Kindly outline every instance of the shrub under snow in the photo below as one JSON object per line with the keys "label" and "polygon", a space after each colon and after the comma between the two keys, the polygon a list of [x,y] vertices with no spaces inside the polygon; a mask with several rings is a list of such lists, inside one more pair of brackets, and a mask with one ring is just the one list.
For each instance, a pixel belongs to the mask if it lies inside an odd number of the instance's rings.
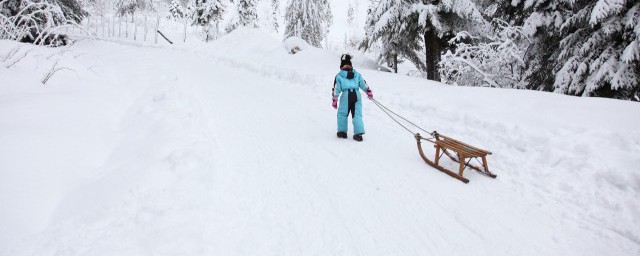
{"label": "shrub under snow", "polygon": [[[47,45],[56,46],[69,44],[69,40],[67,36],[58,34],[62,28],[70,26],[77,25],[76,21],[81,19],[82,13],[78,16],[72,13],[68,6],[66,8],[68,13],[65,14],[64,10],[57,2],[26,0],[14,1],[16,0],[4,0],[0,2],[0,39],[6,39],[24,42],[28,42],[40,45]],[[67,17],[71,15],[75,15],[72,20]]]}

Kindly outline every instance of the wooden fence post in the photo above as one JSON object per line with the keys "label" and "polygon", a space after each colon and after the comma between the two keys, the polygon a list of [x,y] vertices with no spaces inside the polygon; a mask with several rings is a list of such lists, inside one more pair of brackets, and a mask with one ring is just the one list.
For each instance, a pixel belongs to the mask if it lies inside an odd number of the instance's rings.
{"label": "wooden fence post", "polygon": [[126,15],[125,18],[125,36],[128,40],[129,39],[128,34],[129,36],[128,31],[128,21]]}
{"label": "wooden fence post", "polygon": [[146,15],[145,15],[144,24],[144,39],[145,43],[147,41],[148,25],[148,18],[147,20],[148,16]]}
{"label": "wooden fence post", "polygon": [[159,28],[160,18],[160,17],[158,14],[157,17],[155,28],[154,30],[155,40],[155,44],[157,44],[158,40],[158,34],[157,32]]}
{"label": "wooden fence post", "polygon": [[122,21],[121,23],[122,17],[120,17],[122,16],[118,17],[118,36],[120,39],[121,35],[121,33]]}
{"label": "wooden fence post", "polygon": [[105,29],[104,24],[105,24],[104,20],[104,16],[101,16],[101,21],[102,37],[105,38],[106,38],[105,33]]}
{"label": "wooden fence post", "polygon": [[183,36],[183,42],[186,42],[187,30],[187,19],[188,18],[184,17],[184,21]]}
{"label": "wooden fence post", "polygon": [[[134,26],[134,41],[138,40],[137,39],[137,27],[138,29],[137,23],[135,19],[136,18],[132,18]],[[131,16],[134,17],[136,16]]]}

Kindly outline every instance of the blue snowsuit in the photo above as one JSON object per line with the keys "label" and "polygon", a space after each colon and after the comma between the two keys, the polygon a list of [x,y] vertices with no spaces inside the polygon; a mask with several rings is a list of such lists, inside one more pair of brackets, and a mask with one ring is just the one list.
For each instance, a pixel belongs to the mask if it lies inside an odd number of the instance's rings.
{"label": "blue snowsuit", "polygon": [[365,91],[369,88],[361,75],[353,69],[352,70],[353,77],[349,74],[350,72],[346,70],[341,70],[336,76],[334,81],[333,96],[335,97],[339,97],[339,105],[337,113],[337,118],[338,132],[348,132],[348,114],[351,113],[354,130],[354,134],[364,134],[365,132],[362,116],[362,98],[358,89]]}

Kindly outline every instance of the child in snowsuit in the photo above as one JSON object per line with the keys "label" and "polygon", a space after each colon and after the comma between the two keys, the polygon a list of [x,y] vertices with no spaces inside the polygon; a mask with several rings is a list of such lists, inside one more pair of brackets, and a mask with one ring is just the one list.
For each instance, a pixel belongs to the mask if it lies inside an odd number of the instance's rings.
{"label": "child in snowsuit", "polygon": [[[351,56],[347,54],[343,54],[341,58],[340,71],[336,76],[334,80],[334,86],[332,92],[333,99],[332,106],[338,109],[337,118],[338,129],[337,136],[340,138],[347,138],[348,122],[348,116],[351,112],[354,131],[353,139],[359,141],[363,140],[362,136],[365,132],[362,116],[362,99],[358,89],[365,91],[369,99],[373,99],[373,95],[371,90],[367,85],[361,75],[352,68]],[[338,100],[341,101],[338,108]]]}

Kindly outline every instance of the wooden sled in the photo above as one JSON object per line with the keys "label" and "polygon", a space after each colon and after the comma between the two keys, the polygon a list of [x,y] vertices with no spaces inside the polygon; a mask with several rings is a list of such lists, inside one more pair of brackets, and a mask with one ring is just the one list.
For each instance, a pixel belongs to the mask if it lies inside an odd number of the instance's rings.
{"label": "wooden sled", "polygon": [[[466,183],[470,181],[463,177],[464,170],[468,167],[477,171],[484,175],[495,179],[497,176],[489,171],[487,163],[486,156],[493,153],[467,144],[451,138],[441,135],[434,131],[432,134],[434,138],[424,138],[418,133],[415,134],[415,138],[417,142],[418,149],[421,156],[425,162],[436,169],[441,171],[452,177]],[[460,164],[458,174],[439,165],[439,161],[442,155],[447,155],[452,160]],[[427,158],[423,151],[421,143],[422,140],[428,141],[434,144],[436,149],[435,158],[435,162],[433,162]],[[482,168],[474,165],[470,164],[471,160],[481,158],[482,162]],[[453,151],[456,156],[455,156],[449,151]]]}

